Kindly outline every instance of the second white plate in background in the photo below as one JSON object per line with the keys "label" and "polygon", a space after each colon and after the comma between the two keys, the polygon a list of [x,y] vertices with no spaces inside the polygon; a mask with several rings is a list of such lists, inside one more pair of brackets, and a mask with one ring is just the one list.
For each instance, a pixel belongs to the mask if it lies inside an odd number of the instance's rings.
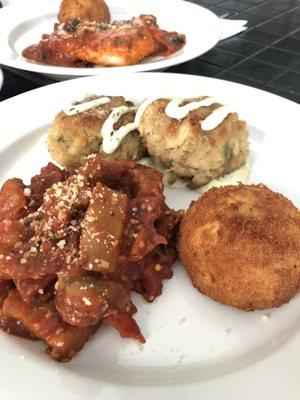
{"label": "second white plate in background", "polygon": [[0,64],[29,71],[41,73],[58,80],[81,76],[96,75],[119,72],[133,72],[165,69],[169,67],[192,59],[208,51],[219,41],[221,28],[219,18],[210,11],[200,6],[181,0],[107,0],[112,20],[130,19],[141,14],[152,14],[157,17],[158,24],[163,29],[185,34],[187,41],[185,47],[178,52],[168,57],[150,57],[137,65],[118,67],[71,68],[46,65],[39,64],[25,60],[22,56],[22,50],[29,45],[39,42],[43,33],[51,33],[58,13],[61,0],[28,0],[15,2],[0,10],[1,35],[0,40]]}

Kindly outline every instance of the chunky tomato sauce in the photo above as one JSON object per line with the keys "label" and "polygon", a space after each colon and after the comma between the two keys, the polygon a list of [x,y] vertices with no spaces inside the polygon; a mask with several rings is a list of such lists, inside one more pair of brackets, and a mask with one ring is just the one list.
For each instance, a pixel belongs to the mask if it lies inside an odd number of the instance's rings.
{"label": "chunky tomato sauce", "polygon": [[172,278],[172,266],[176,259],[175,237],[181,214],[173,211],[165,203],[161,173],[153,169],[136,164],[131,161],[109,161],[93,155],[87,159],[85,165],[77,169],[61,170],[50,163],[36,176],[31,179],[31,183],[27,187],[20,179],[9,179],[2,187],[0,195],[0,326],[5,332],[31,339],[42,339],[48,346],[47,352],[56,360],[66,361],[72,358],[103,323],[111,326],[119,332],[122,337],[132,338],[144,344],[145,340],[133,316],[137,310],[131,300],[131,292],[136,291],[151,303],[162,291],[162,279]]}
{"label": "chunky tomato sauce", "polygon": [[31,45],[23,50],[22,54],[24,58],[40,63],[44,64],[69,67],[91,67],[95,65],[110,66],[132,65],[136,64],[143,59],[149,56],[168,56],[178,51],[185,45],[186,41],[185,36],[176,32],[168,32],[160,29],[154,16],[150,15],[140,15],[139,17],[126,21],[116,21],[111,24],[99,24],[95,22],[90,22],[78,19],[69,19],[64,23],[54,25],[54,31],[50,34],[43,34],[39,43]]}

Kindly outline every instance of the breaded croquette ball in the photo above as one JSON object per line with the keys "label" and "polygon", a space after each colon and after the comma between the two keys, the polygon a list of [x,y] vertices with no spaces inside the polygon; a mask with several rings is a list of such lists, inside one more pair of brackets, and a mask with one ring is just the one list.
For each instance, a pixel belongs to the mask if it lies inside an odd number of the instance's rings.
{"label": "breaded croquette ball", "polygon": [[60,6],[58,17],[59,22],[62,23],[69,19],[79,19],[83,21],[94,21],[100,23],[110,23],[110,15],[108,7],[104,0],[63,0]]}
{"label": "breaded croquette ball", "polygon": [[[169,117],[165,110],[170,100],[164,99],[158,99],[149,104],[142,115],[139,126],[139,130],[145,145],[151,155],[164,166],[180,177],[188,180],[191,188],[199,187],[218,177],[228,174],[244,165],[248,154],[248,131],[245,121],[241,121],[236,113],[231,113],[216,127],[209,131],[204,131],[201,127],[201,122],[215,110],[222,106],[218,102],[207,106],[202,106],[189,112],[187,116],[179,120]],[[183,104],[205,99],[205,96],[193,99],[187,99]]]}
{"label": "breaded croquette ball", "polygon": [[298,292],[300,281],[300,212],[291,202],[283,196],[272,191],[263,185],[241,185],[211,189],[196,201],[191,204],[181,224],[179,238],[179,251],[181,260],[194,285],[202,293],[221,303],[245,310],[265,309],[280,306],[288,301]]}

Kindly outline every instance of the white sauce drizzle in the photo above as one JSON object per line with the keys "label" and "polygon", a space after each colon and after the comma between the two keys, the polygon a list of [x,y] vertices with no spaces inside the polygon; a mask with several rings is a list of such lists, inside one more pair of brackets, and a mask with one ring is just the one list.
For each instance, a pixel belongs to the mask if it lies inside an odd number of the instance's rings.
{"label": "white sauce drizzle", "polygon": [[[188,103],[183,106],[179,105],[185,100],[182,98],[176,98],[169,102],[165,110],[166,114],[170,117],[179,120],[185,118],[189,112],[197,109],[201,107],[207,107],[218,102],[215,98],[209,97],[202,100]],[[200,124],[202,130],[207,131],[215,129],[230,113],[234,112],[230,106],[224,105],[215,110],[203,120]]]}
{"label": "white sauce drizzle", "polygon": [[234,112],[232,108],[233,107],[227,106],[229,105],[225,105],[215,110],[207,117],[202,121],[201,126],[202,130],[207,131],[209,131],[214,129],[222,123],[222,122],[229,114]]}
{"label": "white sauce drizzle", "polygon": [[185,118],[188,114],[189,112],[197,109],[201,107],[206,107],[218,102],[217,101],[214,97],[209,97],[199,101],[195,101],[188,103],[183,106],[180,106],[181,104],[185,99],[183,98],[176,98],[169,102],[165,110],[166,113],[169,117],[174,118],[178,120]]}
{"label": "white sauce drizzle", "polygon": [[156,100],[162,99],[162,97],[156,97],[152,96],[154,97],[150,97],[144,100],[139,107],[136,113],[135,120],[136,121],[134,121],[137,126],[139,126],[142,116],[146,109],[150,104]]}
{"label": "white sauce drizzle", "polygon": [[[121,142],[128,133],[138,128],[143,114],[148,106],[154,101],[163,98],[158,96],[145,99],[139,107],[135,116],[134,122],[125,125],[116,130],[112,127],[117,123],[123,114],[136,110],[135,107],[122,106],[114,108],[104,123],[101,129],[101,132],[103,140],[102,146],[103,150],[106,154],[112,154],[119,146]],[[185,118],[189,112],[197,109],[201,107],[207,107],[218,102],[214,97],[209,97],[202,100],[191,102],[182,106],[181,105],[185,98],[176,98],[171,100],[166,107],[165,111],[167,116],[179,120]],[[229,113],[233,112],[230,106],[224,105],[215,110],[201,122],[201,128],[205,131],[213,130],[226,118]],[[112,100],[108,97],[102,97],[97,99],[89,100],[79,104],[74,104],[63,110],[66,115],[71,116],[84,112],[96,107],[109,103]]]}
{"label": "white sauce drizzle", "polygon": [[68,116],[72,116],[89,110],[108,103],[112,100],[108,97],[101,97],[101,98],[90,100],[83,103],[78,104],[74,104],[63,110],[64,113]]}
{"label": "white sauce drizzle", "polygon": [[218,178],[214,179],[205,185],[199,188],[200,193],[204,193],[213,187],[221,187],[231,185],[237,185],[240,183],[246,184],[249,180],[250,175],[251,171],[251,164],[249,158],[248,158],[245,164],[236,170],[228,174]]}
{"label": "white sauce drizzle", "polygon": [[101,130],[102,138],[103,139],[102,146],[103,151],[107,154],[112,154],[119,146],[123,138],[130,132],[138,128],[135,122],[130,123],[123,126],[116,130],[113,129],[114,124],[118,122],[122,115],[137,109],[134,107],[121,106],[113,109],[109,116],[104,123]]}

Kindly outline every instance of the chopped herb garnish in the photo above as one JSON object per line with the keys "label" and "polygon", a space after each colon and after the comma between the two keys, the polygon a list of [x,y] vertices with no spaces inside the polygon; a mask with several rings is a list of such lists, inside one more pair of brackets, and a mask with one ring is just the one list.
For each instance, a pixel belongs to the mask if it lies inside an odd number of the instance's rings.
{"label": "chopped herb garnish", "polygon": [[184,39],[179,37],[175,38],[173,38],[171,39],[171,43],[175,45],[179,45],[184,44]]}
{"label": "chopped herb garnish", "polygon": [[111,26],[109,24],[101,23],[99,25],[98,23],[98,28],[101,30],[106,30]]}
{"label": "chopped herb garnish", "polygon": [[80,22],[80,19],[75,18],[73,19],[69,22],[64,24],[64,30],[68,32],[75,32]]}

